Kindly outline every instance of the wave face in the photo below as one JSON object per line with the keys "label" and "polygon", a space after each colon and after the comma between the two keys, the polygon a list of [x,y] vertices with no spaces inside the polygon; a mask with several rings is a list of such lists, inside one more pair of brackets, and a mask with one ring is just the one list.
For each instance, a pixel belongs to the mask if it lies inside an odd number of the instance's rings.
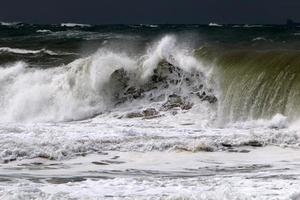
{"label": "wave face", "polygon": [[299,90],[300,86],[299,78],[300,72],[300,55],[298,52],[282,51],[278,50],[274,51],[261,52],[249,51],[229,52],[218,56],[216,63],[221,90],[222,94],[220,99],[219,118],[224,122],[244,121],[258,119],[269,119],[278,113],[288,117],[291,121],[295,120],[299,117],[300,109],[299,102],[300,98],[300,94]]}

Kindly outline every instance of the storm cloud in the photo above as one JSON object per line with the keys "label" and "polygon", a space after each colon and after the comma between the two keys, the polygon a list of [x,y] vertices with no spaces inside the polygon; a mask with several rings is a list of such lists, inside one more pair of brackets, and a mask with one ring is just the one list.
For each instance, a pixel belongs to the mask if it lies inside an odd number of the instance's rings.
{"label": "storm cloud", "polygon": [[28,0],[24,1],[18,0],[1,1],[0,14],[0,21],[19,21],[33,23],[50,23],[73,22],[99,24],[156,23],[194,23],[198,24],[211,22],[224,23],[285,23],[286,18],[291,18],[296,21],[300,21],[300,0],[204,0],[83,0]]}

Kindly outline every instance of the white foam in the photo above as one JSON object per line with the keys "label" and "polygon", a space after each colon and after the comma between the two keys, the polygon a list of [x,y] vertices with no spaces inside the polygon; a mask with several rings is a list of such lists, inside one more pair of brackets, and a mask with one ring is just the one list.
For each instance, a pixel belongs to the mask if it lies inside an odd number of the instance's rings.
{"label": "white foam", "polygon": [[[258,141],[259,144],[268,145],[298,147],[300,143],[298,132],[288,129],[269,128],[265,126],[244,125],[227,127],[222,129],[214,128],[211,123],[213,119],[209,118],[209,109],[206,110],[201,108],[190,112],[182,111],[175,115],[162,112],[162,117],[147,120],[139,118],[130,119],[126,118],[119,118],[124,114],[124,110],[113,111],[88,120],[61,123],[36,123],[22,124],[18,123],[0,124],[0,132],[1,136],[0,145],[0,162],[12,159],[21,159],[43,157],[59,160],[64,160],[85,154],[89,154],[103,151],[140,152],[159,151],[161,152],[181,150],[192,152],[196,152],[209,150],[214,151],[224,151],[223,143],[229,144],[236,148],[242,146],[250,141]],[[22,68],[10,72],[11,79]],[[27,108],[28,115],[24,115],[34,120],[30,113],[32,108]],[[127,110],[138,108],[142,104],[137,104],[136,107],[128,107]],[[79,116],[75,109],[73,118]],[[56,121],[62,117],[58,114]],[[75,103],[70,103],[70,108]],[[86,106],[78,109],[88,108]],[[47,117],[51,117],[51,112]]]}
{"label": "white foam", "polygon": [[[2,87],[5,91],[2,96],[1,104],[4,112],[0,116],[1,121],[54,121],[79,119],[94,115],[94,114],[102,111],[106,107],[103,103],[106,95],[101,96],[100,91],[97,91],[97,82],[93,81],[93,74],[89,74],[89,70],[93,70],[94,64],[100,64],[93,62],[89,65],[90,60],[86,59],[82,59],[71,63],[68,67],[53,68],[44,70],[38,69],[28,69],[24,65],[21,72],[14,75],[15,77],[4,83],[6,87]],[[19,64],[13,66],[1,69],[1,79],[8,80],[4,73],[8,70],[11,71],[12,69],[19,68]]]}
{"label": "white foam", "polygon": [[268,127],[271,128],[275,128],[280,129],[287,128],[288,126],[288,120],[287,120],[288,118],[287,117],[282,115],[283,114],[276,114],[269,122]]}
{"label": "white foam", "polygon": [[230,126],[238,128],[245,129],[257,128],[259,127],[269,129],[269,128],[274,129],[281,129],[288,128],[289,124],[288,123],[288,119],[287,117],[279,113],[275,115],[270,119],[261,119],[244,121],[238,122],[234,122],[227,125]]}
{"label": "white foam", "polygon": [[[0,199],[23,199],[27,197],[31,199],[146,199],[268,199],[297,199],[299,195],[299,171],[297,167],[299,163],[299,152],[295,149],[267,147],[254,150],[247,154],[236,153],[216,152],[211,153],[203,152],[199,153],[175,152],[160,152],[140,153],[108,152],[108,155],[92,155],[71,160],[66,162],[46,161],[42,159],[22,162],[10,163],[1,167],[4,178],[8,177],[17,181],[0,182]],[[125,161],[118,164],[100,165],[95,165],[91,162],[111,159],[117,155],[117,161]],[[65,180],[59,184],[54,184],[55,180]],[[63,178],[70,178],[69,182]],[[36,166],[32,163],[40,163]],[[31,166],[27,170],[26,166]]]}

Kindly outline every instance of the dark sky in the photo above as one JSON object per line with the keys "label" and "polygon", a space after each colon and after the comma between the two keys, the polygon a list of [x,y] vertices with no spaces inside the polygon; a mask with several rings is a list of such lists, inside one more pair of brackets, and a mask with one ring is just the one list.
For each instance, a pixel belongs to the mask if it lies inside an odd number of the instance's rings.
{"label": "dark sky", "polygon": [[300,21],[300,0],[2,0],[0,8],[0,21],[19,21],[31,23],[54,23],[67,22],[90,23],[94,24],[129,23],[207,23],[211,22],[224,23],[285,23],[287,18],[291,18],[296,21]]}

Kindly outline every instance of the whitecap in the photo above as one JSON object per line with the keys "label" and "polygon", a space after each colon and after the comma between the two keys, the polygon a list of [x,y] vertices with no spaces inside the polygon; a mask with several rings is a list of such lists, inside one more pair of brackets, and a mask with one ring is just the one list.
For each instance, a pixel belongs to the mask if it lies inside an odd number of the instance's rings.
{"label": "whitecap", "polygon": [[4,26],[14,26],[20,24],[20,22],[0,22],[1,25]]}
{"label": "whitecap", "polygon": [[52,31],[51,30],[43,29],[42,30],[38,30],[35,32],[40,33],[51,33]]}
{"label": "whitecap", "polygon": [[220,27],[224,26],[216,23],[211,22],[210,24],[209,22],[209,26]]}
{"label": "whitecap", "polygon": [[65,53],[60,53],[45,49],[33,50],[24,49],[16,48],[4,47],[0,47],[0,53],[6,53],[23,54],[38,54],[42,53],[54,56],[57,55],[69,55],[73,53],[69,53],[63,52]]}
{"label": "whitecap", "polygon": [[[45,70],[37,69],[27,69],[23,72],[18,74],[11,80],[3,88],[8,90],[2,100],[1,104],[5,105],[5,110],[1,121],[66,121],[90,118],[96,115],[110,110],[114,108],[116,102],[112,101],[115,89],[112,84],[108,84],[110,80],[111,75],[117,70],[123,69],[130,77],[129,79],[135,84],[145,84],[153,74],[161,61],[166,61],[179,68],[185,73],[191,73],[195,71],[202,72],[201,77],[206,75],[204,68],[200,62],[181,46],[179,45],[175,36],[170,35],[166,35],[150,47],[145,55],[138,57],[131,57],[125,54],[101,48],[94,54],[85,58],[78,59],[65,66]],[[23,54],[44,53],[48,50],[28,50],[20,49],[2,48],[2,51],[6,51]],[[191,93],[188,89],[183,86],[180,91],[183,95]],[[161,91],[157,90],[152,95],[160,96]],[[169,88],[170,92],[178,89],[174,85],[174,88]],[[2,73],[9,69],[7,66]]]}
{"label": "whitecap", "polygon": [[267,39],[263,37],[255,37],[257,38],[253,38],[252,41],[266,41]]}
{"label": "whitecap", "polygon": [[89,24],[85,24],[71,23],[62,23],[61,26],[64,27],[91,27],[91,25]]}
{"label": "whitecap", "polygon": [[250,25],[246,24],[242,27],[247,28],[260,28],[265,26],[262,25]]}

